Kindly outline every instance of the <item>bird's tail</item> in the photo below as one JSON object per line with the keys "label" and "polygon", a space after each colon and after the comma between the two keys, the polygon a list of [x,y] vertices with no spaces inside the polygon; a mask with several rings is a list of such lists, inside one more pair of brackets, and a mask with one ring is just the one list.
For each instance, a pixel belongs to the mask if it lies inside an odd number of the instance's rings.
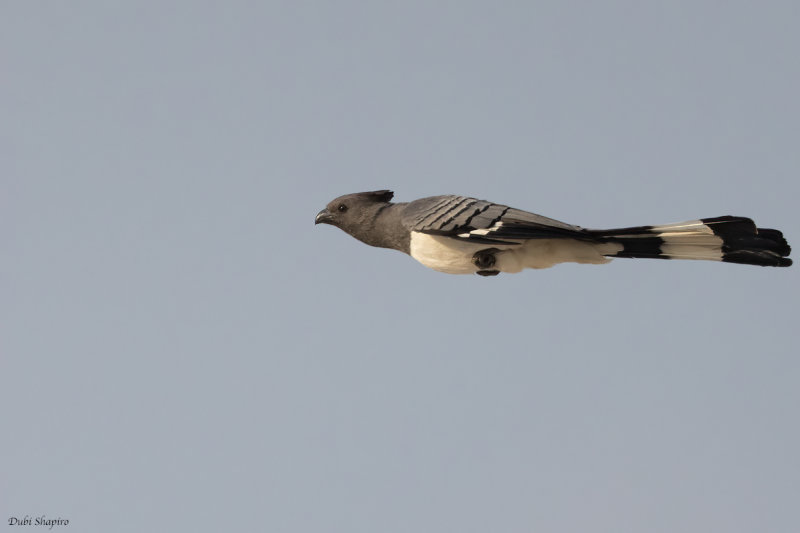
{"label": "bird's tail", "polygon": [[788,258],[791,248],[779,230],[758,228],[750,218],[730,216],[723,216],[658,226],[645,226],[605,230],[589,230],[590,234],[599,242],[608,244],[609,252],[604,254],[610,257],[679,259],[711,260],[753,265],[786,267],[792,265],[792,260]]}

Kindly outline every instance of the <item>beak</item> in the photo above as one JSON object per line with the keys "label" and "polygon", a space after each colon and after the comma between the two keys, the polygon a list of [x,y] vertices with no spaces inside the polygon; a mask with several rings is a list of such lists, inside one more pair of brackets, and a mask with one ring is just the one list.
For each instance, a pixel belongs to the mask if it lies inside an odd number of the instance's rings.
{"label": "beak", "polygon": [[323,209],[316,215],[315,220],[315,224],[325,223],[330,224],[332,223],[332,218],[331,214],[326,210],[328,209]]}

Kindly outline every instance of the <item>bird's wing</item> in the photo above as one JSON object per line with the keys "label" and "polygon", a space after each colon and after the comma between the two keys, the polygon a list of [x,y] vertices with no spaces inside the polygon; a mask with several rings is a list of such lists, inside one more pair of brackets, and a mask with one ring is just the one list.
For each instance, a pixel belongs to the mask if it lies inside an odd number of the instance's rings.
{"label": "bird's wing", "polygon": [[467,239],[471,242],[491,244],[511,244],[533,239],[567,238],[585,240],[593,239],[586,230],[550,218],[486,201],[462,196],[448,195],[420,199],[406,205],[403,218],[403,225],[411,231],[435,235],[442,235],[462,239]]}

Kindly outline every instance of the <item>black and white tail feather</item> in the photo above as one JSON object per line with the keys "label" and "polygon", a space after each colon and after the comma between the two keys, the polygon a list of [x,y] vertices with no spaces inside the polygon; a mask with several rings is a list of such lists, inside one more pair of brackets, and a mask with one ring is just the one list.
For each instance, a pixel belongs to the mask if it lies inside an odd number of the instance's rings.
{"label": "black and white tail feather", "polygon": [[609,256],[614,257],[706,260],[753,265],[787,267],[792,264],[792,260],[787,257],[792,250],[779,230],[758,228],[751,219],[737,216],[722,216],[680,223],[657,226],[646,226],[589,232],[599,241],[616,242],[624,245],[622,250]]}
{"label": "black and white tail feather", "polygon": [[407,203],[390,203],[391,190],[347,195],[336,199],[317,215],[316,221],[335,225],[367,244],[396,249],[407,253],[427,267],[443,272],[457,274],[475,273],[488,276],[502,272],[514,273],[526,268],[545,268],[564,262],[603,264],[616,257],[627,258],[682,259],[716,261],[764,266],[789,267],[791,248],[779,230],[758,228],[751,219],[737,216],[724,216],[656,226],[643,226],[604,230],[587,229],[503,205],[467,197],[451,195],[425,198]]}

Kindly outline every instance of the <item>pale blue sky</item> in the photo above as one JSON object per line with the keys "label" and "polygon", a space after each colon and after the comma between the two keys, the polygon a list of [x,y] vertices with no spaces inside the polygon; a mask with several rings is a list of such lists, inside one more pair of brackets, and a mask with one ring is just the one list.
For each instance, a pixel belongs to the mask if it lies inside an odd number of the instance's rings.
{"label": "pale blue sky", "polygon": [[313,217],[333,196],[390,187],[399,201],[448,192],[485,198],[587,227],[631,226],[735,214],[781,230],[799,246],[800,8],[796,2],[351,2],[5,2],[0,19],[0,124],[2,331],[0,518],[47,515],[71,520],[61,531],[476,532],[796,532],[800,523],[800,344],[797,340],[798,268],[772,269],[715,263],[619,260],[605,266],[570,265],[489,279],[438,274],[395,252],[369,248],[332,227],[313,227]]}

